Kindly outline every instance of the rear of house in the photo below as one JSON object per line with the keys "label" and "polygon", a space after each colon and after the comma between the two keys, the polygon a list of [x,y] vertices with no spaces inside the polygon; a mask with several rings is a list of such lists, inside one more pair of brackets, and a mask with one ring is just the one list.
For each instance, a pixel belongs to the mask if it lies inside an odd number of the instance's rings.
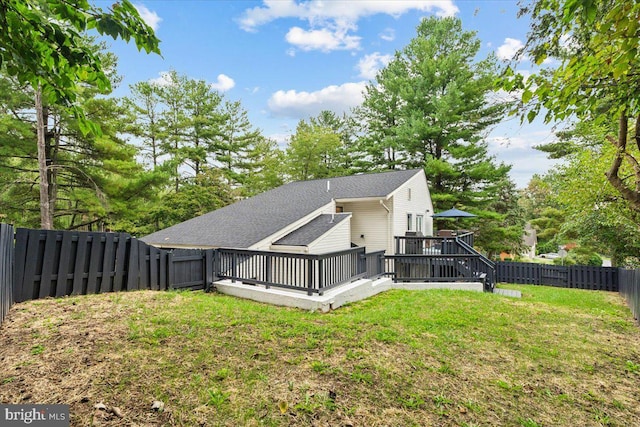
{"label": "rear of house", "polygon": [[394,235],[403,235],[408,231],[429,235],[433,234],[432,212],[433,208],[425,175],[422,169],[403,171],[392,171],[306,181],[293,182],[147,236],[141,239],[154,246],[173,248],[215,248],[222,247],[299,253],[320,254],[344,250],[356,246],[366,248],[368,252],[383,250],[387,253],[394,253]]}

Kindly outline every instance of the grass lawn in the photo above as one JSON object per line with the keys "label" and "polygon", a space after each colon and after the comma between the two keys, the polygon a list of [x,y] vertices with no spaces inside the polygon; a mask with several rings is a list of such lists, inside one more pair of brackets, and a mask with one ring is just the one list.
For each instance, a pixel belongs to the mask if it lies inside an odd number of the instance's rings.
{"label": "grass lawn", "polygon": [[[71,405],[72,425],[289,426],[636,426],[640,424],[640,331],[618,293],[508,285],[523,292],[523,299],[460,291],[391,291],[325,314],[275,307],[221,295],[198,292],[133,292],[36,301],[16,305],[0,329],[0,403],[66,403]],[[119,408],[118,414],[93,408],[96,403]],[[150,409],[155,399],[165,403],[162,411]]]}

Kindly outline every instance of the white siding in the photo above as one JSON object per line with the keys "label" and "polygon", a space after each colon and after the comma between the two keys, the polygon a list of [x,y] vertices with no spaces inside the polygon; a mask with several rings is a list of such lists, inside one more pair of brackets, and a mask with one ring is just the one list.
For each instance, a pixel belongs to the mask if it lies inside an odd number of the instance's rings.
{"label": "white siding", "polygon": [[424,173],[418,173],[394,192],[391,200],[389,204],[393,206],[393,236],[403,236],[407,230],[407,214],[412,214],[412,230],[416,232],[416,218],[419,214],[423,216],[423,228],[422,233],[426,236],[433,235],[433,220],[431,216],[433,213],[433,208],[428,187]]}
{"label": "white siding", "polygon": [[[392,244],[389,238],[389,226],[387,210],[381,204],[379,200],[371,201],[340,203],[336,204],[343,207],[344,211],[352,213],[351,224],[351,241],[358,246],[362,246],[366,247],[367,252],[371,252],[381,250],[392,252]],[[391,204],[384,200],[385,205],[391,208]]]}
{"label": "white siding", "polygon": [[314,254],[321,254],[346,250],[351,248],[351,230],[350,223],[351,219],[345,219],[322,236],[320,238],[309,245],[309,253]]}

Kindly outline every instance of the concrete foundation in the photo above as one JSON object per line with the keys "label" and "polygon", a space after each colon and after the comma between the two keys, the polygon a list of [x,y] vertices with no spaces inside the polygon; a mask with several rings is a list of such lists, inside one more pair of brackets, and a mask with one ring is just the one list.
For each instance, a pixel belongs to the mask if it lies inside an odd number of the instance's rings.
{"label": "concrete foundation", "polygon": [[261,286],[243,284],[239,282],[233,283],[229,280],[215,282],[214,287],[218,292],[229,295],[275,305],[299,308],[305,310],[327,312],[346,304],[367,298],[390,289],[424,290],[433,289],[442,289],[463,290],[483,292],[483,284],[479,282],[443,282],[421,283],[395,283],[389,278],[381,278],[376,280],[364,279],[329,290],[322,295],[308,295],[304,292],[274,288],[267,289]]}

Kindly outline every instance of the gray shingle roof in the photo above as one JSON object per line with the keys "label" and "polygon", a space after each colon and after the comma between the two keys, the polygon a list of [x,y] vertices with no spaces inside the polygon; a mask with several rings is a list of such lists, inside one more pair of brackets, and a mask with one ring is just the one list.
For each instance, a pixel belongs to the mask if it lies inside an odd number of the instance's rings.
{"label": "gray shingle roof", "polygon": [[[379,197],[387,196],[420,171],[416,170],[393,171],[305,181],[292,182],[253,197],[240,201],[141,238],[146,243],[160,245],[167,247],[185,245],[197,247],[224,247],[247,248],[283,229],[298,220],[336,199]],[[327,181],[331,182],[327,192]]]}
{"label": "gray shingle roof", "polygon": [[308,223],[288,234],[274,243],[276,245],[301,246],[307,246],[316,240],[344,220],[345,220],[351,216],[351,214],[345,213],[339,214],[326,214],[320,215]]}

